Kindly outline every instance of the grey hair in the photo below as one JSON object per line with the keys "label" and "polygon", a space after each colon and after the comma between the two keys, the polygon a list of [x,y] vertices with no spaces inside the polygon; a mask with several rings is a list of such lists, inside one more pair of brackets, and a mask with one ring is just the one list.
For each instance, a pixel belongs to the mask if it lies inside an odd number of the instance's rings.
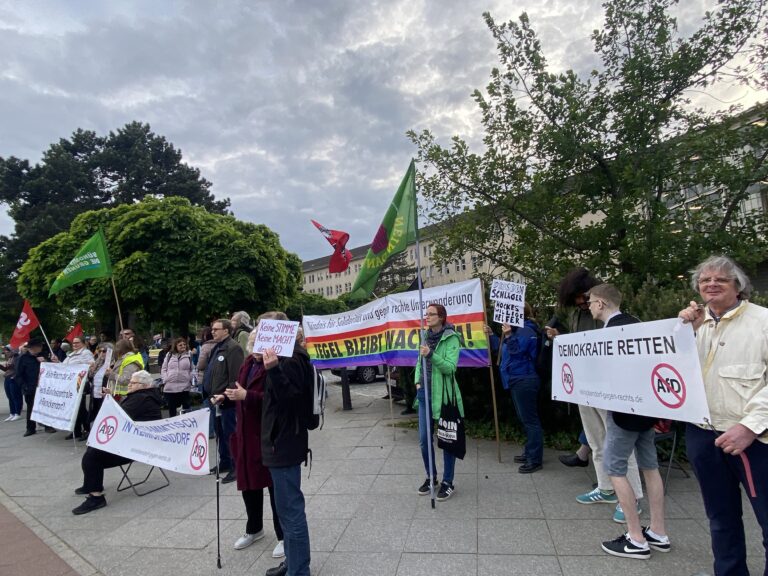
{"label": "grey hair", "polygon": [[242,324],[243,323],[250,325],[251,323],[251,317],[247,312],[243,311],[237,311],[232,316],[232,320],[236,320]]}
{"label": "grey hair", "polygon": [[143,386],[148,387],[152,386],[153,382],[153,378],[151,374],[145,370],[140,370],[136,372],[131,376],[131,380],[135,380]]}
{"label": "grey hair", "polygon": [[747,275],[735,261],[726,256],[721,256],[713,255],[708,258],[699,264],[696,268],[691,271],[691,284],[694,290],[698,291],[699,280],[702,274],[706,270],[714,270],[719,271],[733,279],[739,292],[738,299],[748,299],[751,293],[752,287],[751,283]]}
{"label": "grey hair", "polygon": [[269,311],[260,315],[257,320],[259,321],[263,319],[286,320],[290,319],[285,313],[281,311]]}

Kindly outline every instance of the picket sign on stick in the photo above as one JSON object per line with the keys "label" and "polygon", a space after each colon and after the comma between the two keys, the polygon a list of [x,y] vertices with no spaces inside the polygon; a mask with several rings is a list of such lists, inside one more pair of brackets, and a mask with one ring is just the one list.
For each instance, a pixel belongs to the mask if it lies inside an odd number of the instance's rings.
{"label": "picket sign on stick", "polygon": [[500,280],[493,280],[490,295],[491,300],[494,302],[494,322],[520,327],[524,327],[524,309],[526,286],[525,284]]}
{"label": "picket sign on stick", "polygon": [[259,321],[254,344],[253,353],[262,353],[271,348],[278,356],[287,357],[292,357],[296,339],[299,322],[295,321],[288,321],[272,319],[263,319]]}
{"label": "picket sign on stick", "polygon": [[[496,437],[498,462],[501,463],[500,434],[495,386],[495,380],[491,352],[490,338],[487,338],[488,358],[488,366],[490,377],[490,383],[494,416],[495,431]],[[483,306],[483,310],[486,310],[485,294],[481,284],[481,290]],[[499,357],[501,354],[501,348],[499,351]]]}

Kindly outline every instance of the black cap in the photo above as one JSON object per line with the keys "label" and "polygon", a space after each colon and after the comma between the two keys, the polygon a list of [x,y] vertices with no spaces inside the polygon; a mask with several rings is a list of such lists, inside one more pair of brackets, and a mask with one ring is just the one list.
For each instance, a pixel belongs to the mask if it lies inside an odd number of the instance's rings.
{"label": "black cap", "polygon": [[39,338],[31,338],[27,343],[27,347],[29,348],[37,346],[43,347],[43,341]]}

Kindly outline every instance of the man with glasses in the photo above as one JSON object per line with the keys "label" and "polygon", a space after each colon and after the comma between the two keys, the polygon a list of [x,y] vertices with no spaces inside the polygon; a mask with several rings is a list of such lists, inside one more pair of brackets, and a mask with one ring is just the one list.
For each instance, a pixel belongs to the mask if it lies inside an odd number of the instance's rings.
{"label": "man with glasses", "polygon": [[229,440],[236,427],[236,412],[234,403],[224,396],[224,392],[228,387],[235,388],[239,371],[244,361],[244,353],[238,342],[231,338],[232,325],[228,319],[220,319],[213,322],[211,329],[215,345],[211,351],[205,371],[203,384],[204,392],[208,397],[217,398],[217,413],[215,419],[215,430],[218,440],[219,462],[219,471],[229,471],[221,483],[230,483],[236,479],[234,461],[231,456],[229,446]]}
{"label": "man with glasses", "polygon": [[[105,469],[116,467],[132,462],[129,458],[103,451],[89,446],[83,456],[81,464],[84,476],[83,485],[75,490],[75,494],[86,495],[86,500],[80,505],[72,510],[73,514],[78,515],[85,514],[106,506],[103,482]],[[140,370],[133,374],[128,384],[128,391],[119,405],[133,421],[147,421],[158,420],[162,418],[161,408],[162,402],[158,389],[152,386],[152,376],[148,371]],[[105,395],[111,392],[106,387],[101,390]]]}
{"label": "man with glasses", "polygon": [[742,517],[742,485],[761,528],[766,564],[768,568],[768,309],[747,302],[751,289],[749,278],[732,259],[721,256],[712,256],[697,266],[692,275],[692,286],[701,296],[703,305],[694,301],[678,315],[685,322],[690,322],[694,327],[707,400],[712,420],[707,427],[691,424],[686,426],[686,444],[687,454],[700,486],[710,527],[715,575],[748,575],[745,532]]}

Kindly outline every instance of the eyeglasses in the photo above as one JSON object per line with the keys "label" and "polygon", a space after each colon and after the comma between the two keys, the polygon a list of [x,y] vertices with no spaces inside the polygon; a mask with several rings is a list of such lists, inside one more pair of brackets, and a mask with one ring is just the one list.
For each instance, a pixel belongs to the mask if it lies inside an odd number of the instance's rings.
{"label": "eyeglasses", "polygon": [[130,380],[128,384],[140,385],[144,384],[142,382],[133,380]]}
{"label": "eyeglasses", "polygon": [[703,284],[714,283],[718,285],[725,285],[730,283],[734,279],[723,277],[702,277],[698,279],[698,284],[702,285]]}
{"label": "eyeglasses", "polygon": [[431,312],[426,312],[424,315],[428,317],[434,316],[438,316],[440,314]]}
{"label": "eyeglasses", "polygon": [[587,306],[591,306],[591,304],[596,303],[602,301],[598,299],[593,299],[595,300],[587,300],[584,302]]}
{"label": "eyeglasses", "polygon": [[222,328],[211,328],[212,333],[213,332],[218,331],[223,331],[227,329]]}

